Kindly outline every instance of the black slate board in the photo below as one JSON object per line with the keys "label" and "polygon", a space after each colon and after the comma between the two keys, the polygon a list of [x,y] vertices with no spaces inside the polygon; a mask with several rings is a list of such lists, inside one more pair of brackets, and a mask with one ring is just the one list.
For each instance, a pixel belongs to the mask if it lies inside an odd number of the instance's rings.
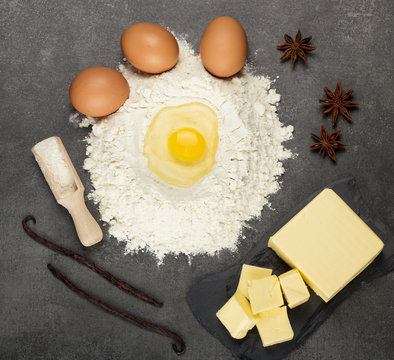
{"label": "black slate board", "polygon": [[210,276],[193,286],[187,294],[187,301],[193,313],[197,319],[209,332],[223,343],[238,359],[247,360],[273,360],[280,359],[303,343],[305,339],[325,321],[339,303],[350,295],[361,286],[363,282],[368,282],[389,272],[394,269],[394,236],[390,229],[373,215],[366,206],[354,178],[347,178],[331,184],[325,187],[334,190],[368,225],[381,239],[384,243],[383,251],[368,267],[327,304],[311,290],[311,297],[308,302],[294,309],[289,309],[288,313],[294,332],[294,340],[265,348],[262,345],[256,328],[252,329],[244,339],[239,340],[233,339],[215,315],[219,308],[233,295],[237,286],[242,264],[250,264],[273,269],[273,273],[278,275],[290,269],[271,249],[267,247],[268,239],[275,233],[319,193],[325,188],[320,189],[296,207],[274,227],[264,235],[260,242],[252,249],[242,262],[223,272]]}

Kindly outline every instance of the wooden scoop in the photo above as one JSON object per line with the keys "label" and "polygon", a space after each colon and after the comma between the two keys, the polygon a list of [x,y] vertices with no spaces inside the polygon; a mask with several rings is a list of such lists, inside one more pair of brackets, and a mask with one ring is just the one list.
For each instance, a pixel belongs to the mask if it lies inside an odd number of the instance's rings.
{"label": "wooden scoop", "polygon": [[53,164],[47,164],[41,155],[37,147],[40,143],[35,145],[32,149],[33,154],[41,169],[48,184],[56,199],[56,201],[67,209],[71,215],[79,238],[81,242],[84,246],[91,246],[102,240],[103,234],[101,229],[87,208],[84,199],[84,187],[60,138],[56,136],[42,141],[52,141],[56,140],[60,151],[60,162],[63,159],[67,168],[64,165],[63,168],[70,172],[67,175],[71,176],[74,182],[66,192],[62,190],[61,185],[54,179],[59,175],[52,172],[59,169]]}

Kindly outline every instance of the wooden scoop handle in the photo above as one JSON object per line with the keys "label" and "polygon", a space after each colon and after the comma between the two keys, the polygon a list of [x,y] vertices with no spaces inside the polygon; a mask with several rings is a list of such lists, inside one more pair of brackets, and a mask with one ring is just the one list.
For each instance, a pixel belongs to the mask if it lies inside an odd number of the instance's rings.
{"label": "wooden scoop handle", "polygon": [[86,206],[82,194],[82,196],[76,196],[72,202],[64,205],[68,210],[71,215],[79,238],[82,244],[87,247],[95,244],[102,240],[103,234],[101,229],[98,224],[93,217]]}

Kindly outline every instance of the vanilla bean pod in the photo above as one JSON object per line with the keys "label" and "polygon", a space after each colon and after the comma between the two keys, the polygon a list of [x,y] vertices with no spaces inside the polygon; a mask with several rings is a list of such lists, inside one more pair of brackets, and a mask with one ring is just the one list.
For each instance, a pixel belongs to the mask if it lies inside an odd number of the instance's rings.
{"label": "vanilla bean pod", "polygon": [[63,255],[71,258],[95,272],[100,276],[104,278],[112,284],[124,291],[134,296],[143,301],[151,304],[160,308],[163,304],[155,299],[151,296],[123,281],[117,278],[113,275],[107,271],[97,265],[93,262],[86,258],[72,251],[54,243],[41,237],[29,228],[28,223],[31,219],[35,225],[36,219],[32,216],[28,216],[22,220],[22,224],[25,231],[32,239],[44,246]]}
{"label": "vanilla bean pod", "polygon": [[50,264],[46,265],[53,275],[65,284],[71,290],[95,305],[134,324],[142,328],[161,335],[171,338],[177,342],[177,344],[172,344],[173,349],[178,355],[182,355],[186,351],[186,346],[182,338],[171,330],[165,328],[128,313],[122,312],[103,302],[87,293],[78,287],[73,283],[62,273]]}

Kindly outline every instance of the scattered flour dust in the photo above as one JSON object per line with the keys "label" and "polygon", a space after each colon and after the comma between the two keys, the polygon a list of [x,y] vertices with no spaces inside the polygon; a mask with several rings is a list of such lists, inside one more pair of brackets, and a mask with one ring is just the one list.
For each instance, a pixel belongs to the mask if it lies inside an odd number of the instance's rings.
{"label": "scattered flour dust", "polygon": [[[265,77],[253,75],[247,68],[231,79],[224,80],[215,78],[204,69],[199,58],[186,41],[181,39],[179,43],[180,51],[179,61],[175,68],[165,73],[153,76],[139,72],[128,65],[120,65],[120,70],[130,84],[130,97],[117,112],[103,119],[83,118],[79,126],[93,126],[87,141],[87,156],[83,167],[89,171],[94,190],[89,196],[98,204],[102,220],[109,223],[109,234],[125,244],[125,253],[134,252],[143,249],[150,251],[162,262],[166,254],[185,254],[191,256],[200,253],[214,254],[225,247],[236,251],[238,237],[245,221],[259,216],[264,205],[268,204],[267,196],[279,190],[278,176],[285,173],[281,161],[290,157],[292,153],[281,144],[292,137],[293,126],[282,126],[276,113],[280,95],[270,88],[271,82]],[[190,102],[201,102],[213,108],[218,116],[219,145],[216,157],[217,162],[212,171],[191,188],[185,189],[166,184],[148,169],[146,158],[142,154],[145,133],[154,115],[163,107],[180,105]]]}

